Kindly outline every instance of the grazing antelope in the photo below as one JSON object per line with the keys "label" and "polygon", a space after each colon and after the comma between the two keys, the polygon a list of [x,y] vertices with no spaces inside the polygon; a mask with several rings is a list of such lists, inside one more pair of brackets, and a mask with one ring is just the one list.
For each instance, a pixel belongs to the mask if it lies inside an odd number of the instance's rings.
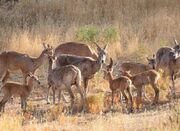
{"label": "grazing antelope", "polygon": [[[52,55],[52,47],[48,46],[50,45],[46,46],[44,43],[43,45],[45,49],[42,52],[39,57],[36,58],[32,57],[28,56],[30,55],[20,53],[13,51],[5,51],[0,54],[0,78],[2,78],[3,76],[2,82],[3,80],[3,84],[8,78],[11,70],[12,71],[21,70],[24,78],[24,84],[26,81],[27,75],[31,72],[33,75],[37,68],[38,68],[42,65],[45,59],[47,59],[48,54],[49,55]],[[4,73],[6,75],[3,77]]]}
{"label": "grazing antelope", "polygon": [[48,74],[48,82],[49,80],[51,87],[52,85],[53,93],[53,102],[55,105],[55,90],[57,89],[59,93],[58,98],[58,104],[60,101],[61,95],[61,91],[63,90],[67,90],[71,98],[71,109],[73,109],[74,101],[74,95],[71,88],[72,85],[76,85],[76,87],[81,96],[81,98],[83,102],[83,111],[85,111],[86,105],[84,105],[88,103],[86,103],[86,99],[83,94],[80,88],[81,84],[81,72],[77,67],[72,65],[68,65],[60,67],[59,67],[52,69],[53,59],[54,58],[50,57],[49,58],[51,62],[51,69]]}
{"label": "grazing antelope", "polygon": [[78,67],[81,71],[83,79],[84,84],[85,94],[87,93],[88,89],[88,83],[89,79],[93,78],[96,72],[97,72],[101,69],[103,64],[105,63],[106,57],[106,51],[107,45],[104,46],[104,48],[100,48],[100,46],[99,45],[95,43],[97,47],[98,51],[98,59],[96,60],[92,59],[94,58],[87,57],[83,57],[72,55],[59,55],[57,58],[57,59],[54,64],[57,66],[55,67],[59,67],[67,65],[74,65]]}
{"label": "grazing antelope", "polygon": [[32,74],[28,74],[27,80],[27,84],[23,84],[16,82],[7,82],[3,85],[2,89],[1,89],[4,95],[3,98],[0,103],[0,111],[2,111],[2,107],[4,112],[5,105],[8,100],[13,96],[19,96],[21,99],[21,107],[22,109],[26,109],[27,105],[27,99],[32,91],[33,90],[33,86],[36,84],[40,85],[40,82],[36,76]]}
{"label": "grazing antelope", "polygon": [[133,108],[133,102],[131,92],[131,86],[132,82],[129,78],[125,76],[121,76],[121,77],[115,79],[115,77],[114,79],[112,75],[113,69],[112,70],[113,62],[112,58],[110,58],[110,62],[111,61],[109,65],[107,67],[106,65],[106,70],[104,70],[104,79],[108,80],[109,82],[109,86],[112,92],[112,108],[114,104],[114,95],[116,91],[121,92],[122,94],[125,98],[127,105],[128,103],[128,98],[125,93],[126,90],[127,92],[128,93],[131,105],[131,112]]}
{"label": "grazing antelope", "polygon": [[61,54],[67,54],[81,56],[86,57],[90,57],[96,60],[98,57],[96,53],[90,48],[91,47],[87,45],[82,43],[72,42],[69,42],[61,44],[60,45],[56,47],[55,52],[55,56],[59,56]]}
{"label": "grazing antelope", "polygon": [[[159,73],[157,71],[153,70],[149,70],[135,75],[131,75],[129,72],[125,71],[120,71],[121,73],[121,75],[129,77],[131,79],[132,83],[137,89],[137,95],[141,100],[142,94],[142,86],[145,85],[150,84],[154,90],[155,91],[155,95],[154,102],[152,103],[156,104],[158,102],[159,98],[159,90],[157,86],[157,82],[160,77]],[[139,104],[138,107],[136,108],[139,108]]]}

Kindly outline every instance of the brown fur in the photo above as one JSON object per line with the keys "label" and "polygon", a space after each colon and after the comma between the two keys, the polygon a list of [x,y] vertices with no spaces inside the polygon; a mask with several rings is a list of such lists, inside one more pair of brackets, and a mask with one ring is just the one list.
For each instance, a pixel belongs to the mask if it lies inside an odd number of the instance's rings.
{"label": "brown fur", "polygon": [[[9,76],[9,72],[12,71],[21,70],[24,77],[24,83],[26,82],[26,78],[27,76],[30,72],[34,74],[34,73],[38,67],[39,68],[42,65],[44,61],[47,57],[47,55],[52,55],[52,48],[48,47],[45,47],[45,48],[42,52],[40,56],[36,58],[30,57],[29,55],[20,53],[13,51],[6,51],[1,53],[0,56],[0,77],[3,78],[3,83],[7,80]],[[4,78],[3,76],[5,74]]]}
{"label": "brown fur", "polygon": [[136,74],[152,69],[149,65],[146,65],[141,63],[129,62],[124,62],[126,63],[122,63],[120,66],[120,70],[126,71],[130,71],[132,75],[133,73],[133,75]]}
{"label": "brown fur", "polygon": [[96,60],[98,57],[96,53],[87,45],[82,43],[72,42],[69,42],[61,44],[60,45],[56,47],[55,51],[55,55],[57,56],[61,54],[67,54],[81,56],[86,57],[90,57]]}
{"label": "brown fur", "polygon": [[125,93],[125,89],[128,93],[131,105],[131,111],[133,107],[133,103],[131,91],[131,85],[132,81],[127,77],[126,76],[122,76],[118,78],[114,79],[112,75],[112,68],[113,62],[111,58],[111,64],[105,68],[107,68],[107,72],[105,69],[104,74],[104,79],[108,80],[109,81],[109,85],[112,92],[112,106],[113,108],[114,100],[114,95],[116,91],[117,93],[117,91],[122,93],[126,100],[126,103],[128,103],[128,98]]}
{"label": "brown fur", "polygon": [[72,55],[62,55],[58,56],[56,61],[55,62],[56,67],[59,67],[67,65],[73,65],[78,67],[81,71],[83,79],[85,91],[86,91],[87,94],[87,90],[88,84],[89,79],[93,78],[96,72],[97,72],[101,69],[102,65],[105,61],[106,52],[105,52],[107,44],[104,48],[101,48],[96,44],[98,48],[98,59],[96,60],[92,59],[94,58],[87,57],[83,57]]}
{"label": "brown fur", "polygon": [[3,106],[3,111],[5,106],[5,105],[8,100],[13,96],[19,96],[21,99],[21,108],[24,109],[22,108],[26,109],[27,103],[26,101],[30,94],[33,89],[34,82],[38,83],[39,85],[40,83],[36,76],[30,75],[29,74],[29,79],[27,83],[28,84],[23,84],[16,82],[7,82],[3,85],[2,90],[3,94],[4,94],[3,98],[0,103],[0,110],[1,112]]}
{"label": "brown fur", "polygon": [[[72,85],[76,85],[77,89],[81,96],[81,98],[83,102],[83,111],[85,110],[86,106],[85,104],[86,100],[80,88],[81,84],[81,72],[77,67],[72,65],[68,65],[60,67],[58,67],[54,69],[52,69],[52,66],[53,62],[52,58],[49,58],[49,63],[48,80],[49,85],[48,89],[48,93],[49,93],[49,88],[52,87],[53,91],[53,104],[55,104],[55,91],[56,89],[59,90],[59,97],[58,102],[60,102],[61,92],[61,91],[65,89],[66,90],[69,92],[71,99],[71,108],[73,107],[74,101],[74,95],[71,88]],[[48,98],[48,94],[47,95],[47,100]]]}
{"label": "brown fur", "polygon": [[[150,71],[146,71],[135,75],[131,75],[130,73],[122,71],[121,72],[122,75],[125,76],[129,77],[132,81],[132,83],[137,89],[137,94],[139,95],[137,96],[141,98],[142,96],[142,86],[144,85],[151,84],[151,85],[153,88],[155,92],[155,96],[154,103],[157,103],[159,99],[159,89],[157,87],[157,82],[160,77],[160,76],[158,72],[154,70],[148,70]],[[139,108],[138,106],[137,108]]]}

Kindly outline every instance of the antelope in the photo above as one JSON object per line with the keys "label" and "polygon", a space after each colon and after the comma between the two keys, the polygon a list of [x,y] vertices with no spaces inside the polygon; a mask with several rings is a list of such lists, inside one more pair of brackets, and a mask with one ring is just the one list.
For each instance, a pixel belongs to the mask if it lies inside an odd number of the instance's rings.
{"label": "antelope", "polygon": [[174,39],[175,46],[173,48],[169,47],[163,47],[158,50],[156,54],[156,57],[154,61],[156,62],[156,70],[159,70],[160,68],[164,70],[164,74],[166,73],[170,75],[170,78],[172,82],[172,87],[170,87],[171,93],[174,98],[175,96],[175,81],[174,83],[176,72],[178,71],[174,71],[178,68],[176,63],[177,63],[179,62],[174,62],[178,59],[180,51],[180,44],[176,41],[178,40]]}
{"label": "antelope", "polygon": [[[144,72],[145,71],[152,70],[150,69],[155,69],[156,65],[156,63],[154,59],[155,59],[155,55],[153,55],[153,58],[148,58],[148,57],[146,58],[148,62],[147,66],[146,64],[145,64],[133,62],[125,62],[121,64],[119,70],[126,71],[130,71],[131,73],[131,75],[133,75]],[[145,91],[143,91],[143,98],[144,96],[147,100],[148,99],[146,95]]]}
{"label": "antelope", "polygon": [[[24,78],[24,84],[26,81],[26,79],[29,73],[31,72],[33,74],[35,73],[36,69],[40,67],[43,63],[45,59],[46,60],[48,55],[52,55],[52,47],[48,46],[50,45],[46,46],[43,42],[44,49],[40,55],[40,56],[36,58],[32,57],[28,56],[30,55],[20,53],[13,51],[5,51],[0,54],[0,78],[2,78],[3,76],[2,82],[4,83],[8,78],[10,74],[10,70],[11,71],[21,70],[22,73]],[[4,73],[6,75],[3,77]]]}
{"label": "antelope", "polygon": [[88,92],[88,83],[89,79],[93,78],[96,72],[97,72],[101,69],[103,64],[105,63],[106,57],[106,51],[107,45],[104,46],[104,48],[102,48],[96,43],[95,43],[97,47],[98,51],[98,59],[96,60],[92,59],[94,58],[87,57],[83,57],[72,55],[59,55],[54,63],[54,66],[59,67],[67,65],[73,65],[78,67],[81,71],[83,79],[85,94]]}
{"label": "antelope", "polygon": [[26,110],[27,104],[27,100],[29,96],[33,89],[33,86],[36,84],[40,85],[40,82],[36,76],[30,73],[30,74],[26,75],[28,76],[27,79],[27,84],[23,84],[16,82],[9,82],[11,81],[4,83],[4,85],[2,87],[1,91],[2,91],[4,95],[3,98],[0,103],[0,111],[4,110],[6,102],[13,96],[19,96],[21,99],[21,108]]}
{"label": "antelope", "polygon": [[[48,64],[49,62],[48,72],[47,83],[48,81],[47,85],[48,83],[47,94],[47,100],[46,98],[47,104],[50,104],[49,95],[49,91],[52,86],[52,89],[54,95],[55,93],[55,87],[53,85],[53,81],[51,79],[51,74],[53,62],[55,60],[55,56],[48,56]],[[55,95],[52,96],[54,96],[54,99],[53,104],[55,104]],[[63,94],[62,96],[64,100],[65,102],[66,100],[64,96]]]}
{"label": "antelope", "polygon": [[180,48],[180,44],[176,41],[178,40],[174,40],[175,46],[173,48],[169,47],[163,47],[159,49],[158,50],[156,53],[156,59],[155,57],[156,64],[156,68],[157,70],[161,68],[166,69],[170,68],[168,67],[169,65],[170,60],[173,59],[177,58],[179,56]]}
{"label": "antelope", "polygon": [[148,64],[148,65],[140,63],[132,62],[125,62],[121,64],[119,69],[125,71],[130,71],[132,75],[140,73],[146,71],[153,69],[155,69],[155,64],[156,64],[154,59],[155,57],[155,55],[153,55],[153,58],[148,58],[147,56]]}
{"label": "antelope", "polygon": [[59,56],[61,54],[67,54],[81,56],[86,57],[90,57],[96,60],[98,57],[96,53],[90,48],[91,47],[87,45],[82,43],[72,42],[69,42],[61,44],[60,45],[56,47],[55,52],[55,56]]}
{"label": "antelope", "polygon": [[132,81],[126,76],[122,76],[118,78],[114,79],[116,78],[113,78],[112,71],[113,73],[112,65],[113,67],[113,61],[111,57],[110,59],[110,63],[107,67],[106,65],[106,70],[104,70],[104,79],[108,81],[109,81],[109,86],[112,92],[112,108],[114,104],[114,95],[116,91],[121,92],[122,94],[125,98],[127,105],[128,103],[128,98],[125,93],[126,90],[127,92],[128,93],[131,105],[131,112],[133,108],[133,102],[131,92],[131,87]]}
{"label": "antelope", "polygon": [[171,59],[169,63],[169,71],[172,83],[172,88],[169,89],[171,89],[171,93],[174,98],[176,96],[175,83],[175,78],[179,71],[180,67],[180,56],[175,59]]}
{"label": "antelope", "polygon": [[[124,71],[120,71],[121,75],[126,76],[131,79],[132,83],[137,89],[137,94],[138,98],[140,98],[141,100],[142,94],[142,86],[145,85],[150,84],[154,90],[155,92],[155,97],[153,103],[154,104],[156,104],[158,102],[159,98],[159,90],[157,86],[157,81],[159,80],[160,76],[158,72],[154,70],[149,70],[135,75],[131,75],[130,72]],[[139,105],[137,105],[137,109],[139,109]]]}
{"label": "antelope", "polygon": [[86,102],[86,100],[80,88],[81,84],[81,72],[76,66],[72,65],[68,65],[60,67],[59,67],[52,69],[52,65],[54,60],[53,60],[52,56],[51,58],[49,58],[51,63],[50,64],[51,67],[48,73],[48,81],[51,83],[48,83],[52,86],[53,92],[53,104],[55,104],[55,90],[57,89],[59,93],[58,98],[58,103],[60,103],[61,93],[62,90],[67,90],[71,98],[71,111],[72,111],[74,103],[74,95],[71,88],[72,85],[76,85],[76,87],[81,96],[81,98],[83,102],[83,111],[85,111],[86,105],[84,104],[88,104]]}

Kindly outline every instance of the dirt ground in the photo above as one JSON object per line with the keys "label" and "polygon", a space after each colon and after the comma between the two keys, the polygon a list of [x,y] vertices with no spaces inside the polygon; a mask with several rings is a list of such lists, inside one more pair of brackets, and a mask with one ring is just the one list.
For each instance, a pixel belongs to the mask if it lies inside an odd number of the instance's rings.
{"label": "dirt ground", "polygon": [[[32,93],[28,101],[28,107],[27,111],[21,111],[20,104],[20,98],[14,98],[6,104],[6,112],[0,116],[0,129],[4,128],[3,124],[7,125],[6,119],[9,119],[9,116],[14,116],[15,122],[17,119],[15,118],[20,116],[22,118],[19,122],[20,126],[17,130],[77,130],[135,130],[165,130],[163,129],[169,130],[173,129],[175,130],[180,129],[179,118],[180,116],[179,111],[180,99],[178,98],[180,95],[180,80],[178,80],[176,84],[177,90],[177,99],[169,101],[167,100],[160,100],[159,104],[152,107],[151,102],[147,102],[139,112],[129,113],[125,111],[124,107],[118,108],[115,112],[107,111],[103,110],[95,113],[90,113],[82,114],[77,112],[71,116],[66,114],[62,113],[62,110],[66,109],[63,102],[59,105],[47,104],[45,99],[46,97],[45,91],[46,93],[46,80],[43,76],[39,76],[40,80],[42,83],[42,87],[36,88]],[[95,95],[96,89],[92,90],[91,89],[89,94]],[[21,80],[18,76],[14,76],[12,80]],[[7,126],[7,130],[10,130],[11,128]],[[52,92],[51,95],[51,103],[52,101]],[[178,118],[178,121],[173,120]],[[69,106],[68,102],[66,105]],[[68,96],[65,97],[68,99]],[[0,98],[2,98],[2,94]]]}

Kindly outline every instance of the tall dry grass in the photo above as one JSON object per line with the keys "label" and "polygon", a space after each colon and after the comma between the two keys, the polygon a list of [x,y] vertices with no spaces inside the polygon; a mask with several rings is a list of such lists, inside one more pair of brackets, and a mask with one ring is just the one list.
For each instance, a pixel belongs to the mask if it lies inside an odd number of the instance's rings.
{"label": "tall dry grass", "polygon": [[[180,42],[180,4],[179,0],[132,0],[110,0],[112,1],[104,0],[90,0],[86,1],[82,0],[42,0],[44,1],[36,0],[20,0],[20,2],[14,5],[0,3],[0,34],[1,50],[9,49],[10,50],[16,50],[36,55],[42,50],[41,43],[46,42],[55,46],[60,43],[66,41],[77,41],[75,36],[78,29],[84,26],[89,25],[96,27],[100,31],[109,26],[115,27],[118,31],[119,39],[109,44],[109,52],[114,58],[128,56],[132,59],[139,58],[135,60],[144,60],[146,55],[151,55],[159,46],[173,44],[173,37],[176,37]],[[116,47],[115,54],[113,47]],[[29,46],[33,49],[30,51]],[[144,52],[140,51],[138,50],[143,50]]]}

